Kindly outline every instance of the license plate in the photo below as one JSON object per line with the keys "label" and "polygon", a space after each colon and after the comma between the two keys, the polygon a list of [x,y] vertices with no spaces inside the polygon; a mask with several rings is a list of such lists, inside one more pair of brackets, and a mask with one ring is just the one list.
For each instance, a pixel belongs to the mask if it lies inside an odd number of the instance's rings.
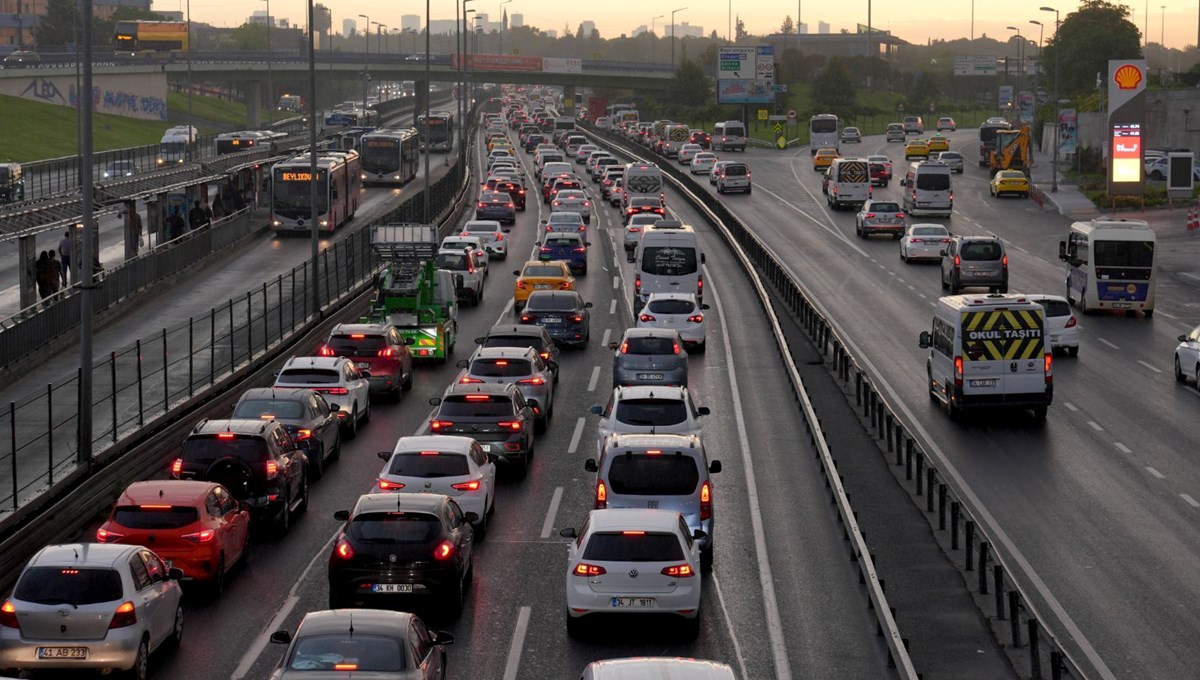
{"label": "license plate", "polygon": [[562,322],[562,318],[558,317],[544,317],[540,320],[544,323],[553,324],[557,324]]}
{"label": "license plate", "polygon": [[979,277],[985,277],[990,275],[990,273],[985,271],[978,271],[973,273],[974,276]]}
{"label": "license plate", "polygon": [[372,592],[379,593],[413,593],[413,586],[410,584],[372,584]]}
{"label": "license plate", "polygon": [[1132,304],[1125,302],[1115,302],[1111,304],[1111,308],[1118,309],[1125,309],[1132,308]]}
{"label": "license plate", "polygon": [[360,369],[369,369],[370,367],[370,363],[368,362],[356,362],[356,366]]}
{"label": "license plate", "polygon": [[539,290],[546,289],[550,289],[552,286],[549,284],[535,284],[533,288]]}
{"label": "license plate", "polygon": [[611,597],[610,602],[612,608],[652,608],[655,604],[655,599],[650,597]]}
{"label": "license plate", "polygon": [[37,647],[37,657],[40,659],[73,659],[86,660],[89,656],[89,649],[86,647]]}
{"label": "license plate", "polygon": [[659,509],[659,501],[655,500],[651,500],[646,502],[647,509]]}
{"label": "license plate", "polygon": [[997,382],[996,379],[975,379],[969,380],[969,384],[971,387],[986,388],[995,387]]}
{"label": "license plate", "polygon": [[663,380],[665,376],[661,373],[638,373],[636,377],[640,380]]}

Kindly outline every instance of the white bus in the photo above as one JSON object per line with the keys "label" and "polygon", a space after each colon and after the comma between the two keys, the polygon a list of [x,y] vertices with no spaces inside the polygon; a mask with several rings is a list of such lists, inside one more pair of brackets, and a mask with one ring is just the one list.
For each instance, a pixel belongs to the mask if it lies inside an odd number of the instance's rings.
{"label": "white bus", "polygon": [[1155,302],[1155,256],[1156,236],[1145,221],[1099,217],[1086,222],[1074,222],[1070,228],[1067,240],[1060,242],[1059,256],[1067,265],[1067,298],[1085,314],[1097,310],[1142,311],[1146,317],[1152,316]]}
{"label": "white bus", "polygon": [[190,126],[184,125],[170,128],[165,131],[160,141],[160,151],[157,161],[158,165],[178,164],[186,161],[189,153],[193,153],[197,150],[198,132],[197,128]]}
{"label": "white bus", "polygon": [[827,148],[840,149],[839,118],[833,114],[818,114],[811,117],[809,126],[810,154],[814,155],[819,148]]}
{"label": "white bus", "polygon": [[[320,231],[331,232],[354,216],[360,200],[361,178],[361,166],[359,154],[354,150],[320,152],[317,159],[317,218]],[[308,154],[303,154],[272,166],[272,189],[270,224],[274,231],[297,231],[306,232],[311,228],[312,210],[310,187],[314,180],[311,173],[311,162]]]}
{"label": "white bus", "polygon": [[655,163],[643,162],[634,162],[626,165],[623,179],[624,185],[624,192],[622,198],[622,210],[628,208],[630,199],[641,197],[652,197],[657,198],[665,204],[665,195],[661,169]]}

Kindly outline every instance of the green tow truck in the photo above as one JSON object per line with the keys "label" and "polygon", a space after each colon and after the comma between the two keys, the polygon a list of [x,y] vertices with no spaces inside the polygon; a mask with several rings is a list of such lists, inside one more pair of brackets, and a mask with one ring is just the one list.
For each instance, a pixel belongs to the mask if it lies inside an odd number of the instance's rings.
{"label": "green tow truck", "polygon": [[449,271],[436,268],[438,245],[436,226],[420,224],[392,224],[373,227],[371,235],[372,248],[384,264],[384,268],[377,278],[375,303],[364,322],[392,324],[402,334],[415,359],[443,362],[453,353],[458,332],[457,321],[458,305],[454,275]]}

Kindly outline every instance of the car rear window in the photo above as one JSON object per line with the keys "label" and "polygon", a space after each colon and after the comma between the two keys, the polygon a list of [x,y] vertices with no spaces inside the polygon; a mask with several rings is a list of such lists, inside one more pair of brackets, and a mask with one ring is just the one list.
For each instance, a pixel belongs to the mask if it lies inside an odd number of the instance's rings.
{"label": "car rear window", "polygon": [[467,269],[467,258],[465,254],[453,253],[439,253],[435,262],[435,266],[440,269],[455,270]]}
{"label": "car rear window", "polygon": [[644,247],[641,257],[641,271],[648,274],[663,276],[677,276],[690,275],[697,272],[697,262],[698,258],[696,249],[691,247],[660,246]]}
{"label": "car rear window", "polygon": [[[494,395],[455,395],[446,398],[441,402],[438,418],[471,417],[509,417],[513,415],[513,406],[510,398],[506,396]],[[474,398],[468,400],[468,396]]]}
{"label": "car rear window", "polygon": [[608,473],[608,481],[613,493],[625,495],[685,495],[693,493],[699,481],[699,474],[696,461],[689,456],[677,455],[673,453],[656,454],[618,453],[612,457]]}
{"label": "car rear window", "polygon": [[660,336],[635,336],[625,340],[622,347],[622,353],[634,355],[675,355],[675,342],[673,338]]}
{"label": "car rear window", "polygon": [[280,382],[290,384],[335,384],[340,381],[341,375],[339,371],[331,369],[305,368],[301,369],[285,369],[279,376]]}
{"label": "car rear window", "polygon": [[870,205],[872,211],[883,212],[900,212],[900,206],[896,203],[887,203],[877,202]]}
{"label": "car rear window", "polygon": [[[493,224],[478,223],[474,224],[468,223],[465,228],[465,231],[471,232],[490,233],[495,233],[497,227]],[[493,194],[500,197],[504,200],[509,199],[506,195],[495,193]]]}
{"label": "car rear window", "polygon": [[549,295],[541,295],[536,294],[531,295],[527,303],[526,309],[532,311],[574,311],[580,307],[577,298],[569,296]]}
{"label": "car rear window", "polygon": [[946,173],[924,172],[926,173],[917,173],[916,182],[916,188],[920,190],[933,191],[946,191],[950,189],[950,175]]}
{"label": "car rear window", "polygon": [[511,347],[524,348],[529,347],[539,351],[543,348],[543,341],[540,337],[524,335],[515,335],[513,336],[488,336],[482,346],[485,347]]}
{"label": "car rear window", "polygon": [[622,400],[617,404],[615,417],[620,422],[636,426],[665,426],[676,425],[687,421],[687,406],[684,401],[676,399],[667,399],[647,398]]}
{"label": "car rear window", "polygon": [[272,418],[285,419],[302,418],[305,414],[304,405],[300,402],[292,400],[274,399],[247,399],[237,405],[233,414],[233,418],[268,419]]}
{"label": "car rear window", "polygon": [[663,562],[683,560],[683,553],[678,537],[671,533],[643,532],[599,532],[591,535],[584,553],[584,560],[615,562]]}
{"label": "car rear window", "polygon": [[695,310],[695,306],[693,302],[689,300],[671,299],[663,299],[659,300],[651,300],[647,306],[648,311],[652,313],[665,314],[689,314]]}
{"label": "car rear window", "polygon": [[231,437],[222,437],[218,435],[201,435],[187,438],[182,447],[182,456],[187,461],[202,465],[213,462],[227,457],[231,457],[251,465],[257,465],[268,456],[266,441],[260,437],[235,435]]}
{"label": "car rear window", "polygon": [[945,229],[937,227],[917,227],[912,230],[912,235],[925,236],[947,236],[948,233]]}
{"label": "car rear window", "polygon": [[1071,316],[1072,312],[1069,304],[1063,300],[1039,300],[1038,303],[1045,309],[1046,317],[1054,317]]}
{"label": "car rear window", "polygon": [[199,521],[199,513],[196,508],[187,506],[152,507],[133,505],[116,507],[113,514],[113,520],[125,528],[151,530],[178,529]]}
{"label": "car rear window", "polygon": [[381,335],[341,335],[331,337],[326,347],[332,350],[335,356],[376,356],[379,351],[388,348],[386,339]]}
{"label": "car rear window", "polygon": [[471,363],[470,374],[483,377],[517,377],[529,375],[532,370],[529,360],[519,359],[504,359],[480,358]]}
{"label": "car rear window", "polygon": [[[572,248],[582,245],[579,239],[567,237],[554,237],[545,239],[545,245],[549,247],[561,247]],[[555,274],[550,275],[561,275],[561,271],[559,271]]]}
{"label": "car rear window", "polygon": [[399,639],[390,637],[344,633],[346,634],[304,636],[296,641],[288,667],[292,671],[345,671],[351,667],[356,672],[396,672],[405,670],[405,657]]}
{"label": "car rear window", "polygon": [[123,592],[120,576],[114,569],[45,566],[27,568],[22,575],[14,592],[14,598],[22,601],[46,605],[68,604],[78,606],[122,600]]}
{"label": "car rear window", "polygon": [[960,257],[964,260],[975,261],[987,261],[1000,259],[1002,251],[1000,245],[994,242],[967,242],[962,244],[959,253]]}
{"label": "car rear window", "polygon": [[[563,271],[560,267],[554,266],[527,266],[520,275],[528,277],[559,277],[563,276]],[[554,245],[570,245],[570,241],[566,239],[554,239]],[[551,240],[547,240],[548,245]]]}
{"label": "car rear window", "polygon": [[480,202],[490,202],[507,203],[510,199],[508,194],[496,191],[484,193],[480,198]]}
{"label": "car rear window", "polygon": [[428,544],[440,538],[443,526],[436,516],[427,513],[397,512],[395,513],[366,513],[354,516],[345,532],[355,540],[373,544]]}
{"label": "car rear window", "polygon": [[727,176],[744,176],[748,174],[748,169],[746,165],[733,164],[723,167],[723,173]]}
{"label": "car rear window", "polygon": [[469,474],[469,466],[465,455],[456,453],[434,452],[421,452],[393,455],[387,474],[402,476],[428,478],[434,478],[464,476]]}

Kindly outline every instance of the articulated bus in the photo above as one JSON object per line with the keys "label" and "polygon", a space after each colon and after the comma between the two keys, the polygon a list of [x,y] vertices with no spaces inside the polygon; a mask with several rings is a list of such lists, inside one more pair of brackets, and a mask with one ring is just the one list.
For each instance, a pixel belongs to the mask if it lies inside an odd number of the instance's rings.
{"label": "articulated bus", "polygon": [[310,198],[310,185],[315,181],[317,185],[317,218],[320,231],[331,232],[354,217],[360,199],[361,179],[360,157],[356,151],[321,151],[317,158],[317,177],[312,177],[309,154],[303,154],[275,165],[272,169],[272,190],[270,224],[275,232],[293,231],[308,232],[311,227],[312,205]]}
{"label": "articulated bus", "polygon": [[818,114],[811,117],[809,126],[810,146],[810,154],[814,155],[819,148],[827,148],[840,149],[839,118],[833,114]]}
{"label": "articulated bus", "polygon": [[114,40],[115,52],[126,55],[147,52],[178,52],[186,50],[188,45],[188,36],[187,23],[179,21],[119,21],[115,23]]}
{"label": "articulated bus", "polygon": [[1148,317],[1152,316],[1155,304],[1155,257],[1156,235],[1144,220],[1096,218],[1089,221],[1072,223],[1067,240],[1060,242],[1059,256],[1067,265],[1067,298],[1085,314],[1097,310],[1141,311]]}
{"label": "articulated bus", "polygon": [[359,146],[361,153],[361,176],[364,186],[379,184],[400,186],[414,179],[417,173],[420,156],[419,134],[414,128],[398,129],[385,128],[366,133],[361,138]]}
{"label": "articulated bus", "polygon": [[453,148],[454,134],[454,119],[451,113],[443,111],[431,112],[429,116],[421,115],[418,119],[418,129],[422,147],[434,152],[449,152]]}

